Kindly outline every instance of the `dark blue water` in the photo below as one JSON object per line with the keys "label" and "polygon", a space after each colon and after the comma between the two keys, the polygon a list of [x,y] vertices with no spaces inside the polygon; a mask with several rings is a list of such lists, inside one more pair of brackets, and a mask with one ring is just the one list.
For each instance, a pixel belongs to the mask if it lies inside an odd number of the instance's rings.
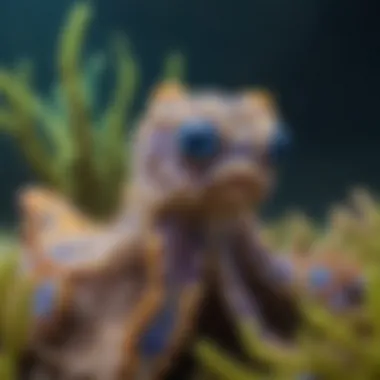
{"label": "dark blue water", "polygon": [[[160,72],[160,65],[166,53],[173,48],[180,48],[188,57],[190,83],[197,85],[216,85],[232,89],[257,84],[267,86],[279,94],[286,118],[293,127],[296,146],[288,161],[281,169],[281,184],[275,197],[268,207],[269,214],[278,213],[289,207],[301,208],[316,216],[322,216],[328,203],[341,199],[349,187],[356,184],[364,184],[376,190],[380,189],[378,145],[380,141],[380,118],[378,110],[380,99],[380,28],[377,18],[378,5],[375,0],[363,2],[352,0],[235,0],[192,0],[94,0],[97,13],[88,41],[88,51],[96,51],[108,46],[108,38],[112,31],[118,30],[128,34],[141,64],[143,76],[141,90],[137,96],[136,113],[141,106],[144,98]],[[1,0],[0,5],[0,65],[10,66],[20,58],[32,58],[36,65],[36,86],[42,92],[47,91],[55,75],[55,45],[60,26],[73,0]],[[4,224],[16,220],[15,190],[33,178],[26,164],[9,140],[5,138],[0,140],[0,218]],[[105,98],[112,77],[108,76],[103,84]]]}

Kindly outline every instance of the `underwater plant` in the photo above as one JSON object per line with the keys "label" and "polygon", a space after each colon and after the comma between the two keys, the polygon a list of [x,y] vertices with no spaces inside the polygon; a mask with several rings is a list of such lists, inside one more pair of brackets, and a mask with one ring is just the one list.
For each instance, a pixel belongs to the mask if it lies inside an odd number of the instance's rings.
{"label": "underwater plant", "polygon": [[138,72],[133,56],[128,50],[127,45],[120,39],[115,42],[117,65],[117,84],[112,101],[102,116],[96,115],[101,119],[99,127],[94,126],[95,120],[91,118],[92,107],[81,67],[80,56],[83,50],[85,36],[92,17],[92,9],[87,3],[78,2],[72,8],[61,32],[57,53],[59,84],[55,88],[55,101],[47,101],[34,92],[25,65],[20,70],[8,71],[0,70],[0,90],[4,98],[4,104],[0,114],[0,124],[2,129],[13,136],[32,168],[43,182],[71,198],[85,211],[94,216],[104,216],[115,209],[119,195],[121,185],[124,181],[125,143],[124,130],[126,123],[126,112],[131,105],[137,84]]}
{"label": "underwater plant", "polygon": [[15,380],[18,376],[19,366],[22,355],[27,346],[29,338],[30,325],[32,321],[33,306],[32,304],[33,298],[32,294],[34,285],[32,281],[21,276],[18,272],[18,253],[12,250],[2,254],[0,257],[0,301],[2,306],[0,316],[0,378],[4,380]]}
{"label": "underwater plant", "polygon": [[[32,87],[30,62],[22,62],[13,70],[0,69],[0,93],[2,97],[0,112],[0,130],[12,136],[38,178],[43,184],[56,190],[70,199],[83,211],[90,216],[100,219],[111,217],[117,209],[126,180],[126,165],[128,161],[128,133],[131,129],[129,115],[138,85],[139,72],[138,67],[125,39],[119,35],[113,41],[116,71],[116,86],[110,101],[104,112],[100,113],[98,107],[99,82],[105,63],[104,57],[100,54],[92,56],[83,65],[81,61],[86,34],[94,11],[87,2],[76,2],[70,11],[60,35],[57,51],[58,82],[54,85],[48,97],[37,94]],[[182,76],[183,58],[179,53],[168,56],[163,80],[171,80]]]}
{"label": "underwater plant", "polygon": [[[239,327],[242,343],[252,358],[258,359],[267,364],[268,372],[256,372],[252,366],[242,364],[230,357],[211,342],[203,341],[197,345],[196,351],[205,373],[204,378],[215,380],[277,379],[281,380],[294,379],[320,379],[327,380],[348,379],[352,380],[367,379],[378,379],[380,375],[380,358],[378,349],[380,342],[379,324],[380,318],[380,206],[363,191],[355,194],[351,208],[340,209],[338,218],[335,210],[332,214],[334,218],[325,234],[329,239],[334,238],[327,244],[334,244],[334,249],[345,248],[340,255],[350,254],[358,258],[362,281],[365,286],[361,305],[350,305],[348,300],[343,300],[345,307],[338,312],[331,308],[322,305],[306,291],[299,294],[299,301],[302,306],[304,322],[300,329],[294,344],[281,344],[260,338],[258,329],[241,321]],[[326,236],[320,236],[319,239],[326,245]],[[341,263],[344,263],[345,257],[341,257]]]}
{"label": "underwater plant", "polygon": [[310,247],[316,240],[320,232],[318,228],[313,221],[301,212],[293,212],[288,213],[274,221],[263,226],[261,234],[263,240],[271,250],[279,253],[291,250],[299,252],[308,251]]}

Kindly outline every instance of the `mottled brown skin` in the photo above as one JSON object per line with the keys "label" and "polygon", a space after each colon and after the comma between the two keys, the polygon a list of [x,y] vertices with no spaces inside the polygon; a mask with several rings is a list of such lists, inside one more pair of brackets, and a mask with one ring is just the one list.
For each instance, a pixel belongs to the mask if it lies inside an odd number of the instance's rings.
{"label": "mottled brown skin", "polygon": [[[252,300],[259,301],[264,318],[267,322],[269,329],[276,333],[276,335],[286,340],[292,339],[301,321],[298,306],[293,294],[285,289],[279,288],[271,278],[265,278],[261,270],[262,266],[253,263],[251,255],[241,245],[244,245],[244,235],[239,243],[241,244],[236,251],[235,260],[246,286],[249,290]],[[236,320],[227,309],[218,279],[217,273],[211,271],[208,276],[203,301],[197,321],[193,328],[196,339],[201,336],[210,339],[234,357],[246,364],[265,369],[265,364],[251,359],[246,353],[241,345],[236,324]],[[192,379],[196,373],[197,363],[192,352],[191,341],[176,354],[176,360],[165,375],[164,380],[187,379]]]}
{"label": "mottled brown skin", "polygon": [[[234,258],[240,274],[253,299],[258,299],[265,319],[270,329],[283,338],[290,338],[294,333],[300,319],[298,308],[292,293],[280,289],[270,277],[264,277],[262,268],[263,264],[258,260],[253,263],[254,258],[248,245],[244,243],[247,237],[252,235],[254,228],[253,224],[237,229],[236,246]],[[212,339],[226,349],[243,360],[247,360],[240,345],[235,323],[236,322],[227,309],[225,303],[217,273],[209,271],[205,277],[204,292],[198,318],[192,329],[195,337],[204,336]],[[165,378],[172,379],[189,377],[195,364],[191,354],[188,350],[191,346],[191,339],[184,347],[178,351],[176,356],[177,360],[173,362]],[[220,110],[214,102],[214,107],[205,105],[203,109],[207,109],[208,115],[214,116],[214,120],[222,120],[224,130],[228,135],[228,124],[225,110]],[[206,193],[203,200],[197,199],[204,217],[209,207],[210,215],[218,208],[213,208],[212,202],[217,195],[217,190],[209,195]],[[254,198],[254,203],[259,203],[267,192],[265,181],[257,183],[251,194]],[[174,208],[175,212],[183,212],[188,217],[197,207],[193,204],[187,209],[179,210],[187,202],[174,201],[171,197],[172,204],[166,205],[167,209]],[[258,127],[255,138],[265,140],[265,129],[260,135]],[[260,93],[258,97],[259,102],[268,101],[265,94]],[[185,101],[181,93],[176,99]],[[208,100],[206,95],[204,100],[206,105]],[[267,129],[269,129],[267,120],[265,120]]]}
{"label": "mottled brown skin", "polygon": [[[268,273],[266,255],[251,239],[255,229],[253,223],[247,220],[246,210],[261,203],[272,186],[272,170],[265,157],[266,147],[275,131],[277,116],[274,105],[264,93],[239,94],[238,101],[227,96],[213,93],[195,95],[171,84],[158,92],[146,111],[135,138],[131,186],[127,210],[128,214],[137,216],[136,225],[131,234],[121,241],[100,265],[76,268],[63,276],[64,289],[71,289],[65,295],[67,308],[64,318],[52,318],[58,334],[36,337],[34,344],[36,361],[44,364],[45,372],[58,371],[60,377],[53,377],[66,380],[97,378],[101,380],[140,379],[142,357],[138,347],[141,336],[148,327],[162,304],[165,296],[164,283],[165,271],[162,265],[166,251],[161,243],[164,236],[159,227],[168,220],[173,220],[178,232],[186,235],[188,230],[202,231],[205,241],[201,249],[205,258],[197,281],[184,285],[179,305],[179,314],[168,346],[153,362],[149,379],[190,379],[196,366],[191,350],[193,340],[200,336],[211,338],[234,355],[243,360],[247,359],[240,346],[235,325],[236,317],[226,305],[225,288],[218,266],[219,247],[214,244],[224,235],[218,227],[227,224],[233,251],[233,263],[250,295],[259,305],[267,328],[280,337],[290,338],[299,320],[296,304],[290,292],[280,290]],[[181,123],[194,116],[214,123],[227,147],[244,143],[256,153],[254,157],[248,154],[233,160],[228,154],[214,160],[212,172],[207,171],[205,185],[200,179],[199,167],[184,161],[169,149],[157,152],[156,132],[168,131],[172,136]],[[104,346],[104,354],[95,351]]]}

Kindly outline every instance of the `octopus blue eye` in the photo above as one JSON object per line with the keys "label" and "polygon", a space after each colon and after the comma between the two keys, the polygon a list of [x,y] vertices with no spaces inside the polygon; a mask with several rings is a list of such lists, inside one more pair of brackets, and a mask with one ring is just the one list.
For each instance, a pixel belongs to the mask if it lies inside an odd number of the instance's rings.
{"label": "octopus blue eye", "polygon": [[193,121],[189,121],[180,126],[178,133],[178,141],[180,152],[185,158],[198,160],[209,159],[214,157],[218,153],[221,143],[219,134],[217,129],[214,125],[207,121],[201,120],[195,120]]}
{"label": "octopus blue eye", "polygon": [[287,156],[288,152],[289,152],[292,145],[292,138],[289,132],[284,127],[280,127],[279,130],[274,137],[269,147],[269,157],[272,162],[277,163]]}

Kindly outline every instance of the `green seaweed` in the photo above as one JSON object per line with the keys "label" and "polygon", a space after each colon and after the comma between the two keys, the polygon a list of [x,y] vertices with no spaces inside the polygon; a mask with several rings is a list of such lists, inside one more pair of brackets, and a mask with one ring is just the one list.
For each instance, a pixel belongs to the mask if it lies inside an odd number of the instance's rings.
{"label": "green seaweed", "polygon": [[17,379],[17,366],[16,364],[17,362],[12,355],[8,355],[7,353],[4,353],[0,354],[0,378],[3,380],[13,380]]}
{"label": "green seaweed", "polygon": [[1,344],[0,355],[0,378],[6,380],[12,380],[17,378],[19,360],[27,347],[28,343],[32,317],[32,307],[31,302],[32,298],[33,284],[21,275],[18,270],[19,262],[19,256],[17,251],[12,250],[2,254],[0,257],[0,300],[2,313],[0,313],[0,340]]}
{"label": "green seaweed", "polygon": [[[0,69],[0,94],[6,99],[0,110],[0,126],[1,130],[12,135],[32,168],[42,182],[71,198],[81,209],[93,217],[101,218],[110,216],[117,208],[125,178],[125,165],[127,154],[125,146],[127,119],[138,84],[139,73],[137,65],[127,43],[121,35],[114,38],[113,45],[115,56],[116,86],[106,110],[100,116],[96,105],[96,95],[99,90],[94,87],[99,79],[103,66],[102,59],[99,55],[91,58],[83,68],[81,57],[87,32],[93,13],[91,6],[84,2],[77,2],[70,11],[60,35],[57,52],[58,83],[54,85],[48,98],[38,95],[32,88],[31,65],[24,61],[12,70]],[[41,138],[41,131],[45,138]]]}
{"label": "green seaweed", "polygon": [[[130,113],[139,83],[139,69],[128,42],[122,35],[115,35],[111,44],[113,50],[116,76],[115,88],[108,104],[103,112],[99,112],[99,83],[105,67],[105,56],[100,53],[92,56],[82,63],[82,53],[84,49],[85,40],[93,14],[93,8],[86,2],[76,2],[70,11],[61,31],[57,52],[57,65],[58,81],[53,86],[48,96],[41,96],[32,89],[33,67],[29,61],[22,61],[12,70],[0,69],[0,94],[5,99],[0,110],[0,130],[13,136],[29,164],[42,182],[68,197],[83,211],[93,218],[107,219],[116,212],[121,199],[127,176],[127,166],[129,159],[128,131],[130,132]],[[176,51],[167,57],[160,81],[183,81],[185,74],[185,58]]]}
{"label": "green seaweed", "polygon": [[320,232],[316,224],[309,218],[301,212],[290,212],[277,220],[270,223],[264,227],[262,233],[264,241],[269,245],[272,250],[281,252],[284,250],[295,249],[298,251],[307,251],[316,240],[320,234]]}
{"label": "green seaweed", "polygon": [[160,82],[173,82],[186,83],[186,76],[187,72],[186,67],[186,62],[185,58],[183,54],[175,51],[170,53],[166,59],[164,63],[163,75]]}

